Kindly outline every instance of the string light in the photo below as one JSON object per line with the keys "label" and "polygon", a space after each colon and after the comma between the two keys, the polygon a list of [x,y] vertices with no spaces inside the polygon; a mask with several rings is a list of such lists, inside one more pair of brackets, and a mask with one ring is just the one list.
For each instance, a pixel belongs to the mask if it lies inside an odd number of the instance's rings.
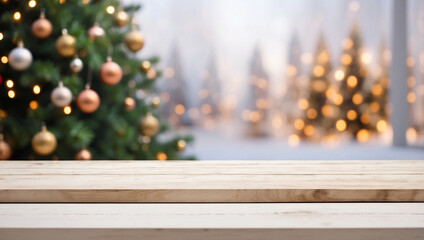
{"label": "string light", "polygon": [[68,115],[71,114],[72,110],[71,106],[65,106],[63,109],[64,114]]}
{"label": "string light", "polygon": [[333,103],[337,105],[341,105],[342,104],[344,100],[342,95],[341,94],[337,94],[333,96]]}
{"label": "string light", "polygon": [[383,132],[387,127],[387,122],[384,120],[379,120],[376,125],[377,131],[379,132]]}
{"label": "string light", "polygon": [[418,139],[418,134],[416,129],[412,127],[411,127],[407,129],[406,134],[406,138],[408,142],[408,143],[412,144],[410,143],[415,143]]}
{"label": "string light", "polygon": [[306,110],[309,106],[309,102],[305,99],[303,98],[298,101],[298,107],[302,110]]}
{"label": "string light", "polygon": [[2,32],[0,32],[0,40],[3,40],[4,36]]}
{"label": "string light", "polygon": [[249,119],[250,121],[255,123],[260,121],[261,119],[261,114],[257,111],[253,111],[249,113]]}
{"label": "string light", "polygon": [[21,13],[18,11],[14,13],[13,17],[15,21],[19,21],[21,18]]}
{"label": "string light", "polygon": [[357,114],[356,111],[351,109],[352,110],[350,110],[347,112],[347,116],[348,120],[352,121],[356,119],[357,118]]}
{"label": "string light", "polygon": [[342,81],[344,79],[345,75],[346,74],[342,71],[344,70],[337,70],[334,75],[336,80],[338,81]]}
{"label": "string light", "polygon": [[33,88],[33,93],[37,95],[41,92],[41,89],[39,85],[35,85]]}
{"label": "string light", "polygon": [[34,100],[29,103],[29,107],[33,110],[37,109],[38,107],[38,102]]}
{"label": "string light", "polygon": [[166,154],[162,152],[158,152],[156,155],[157,160],[163,161],[167,160],[167,155]]}
{"label": "string light", "polygon": [[82,3],[85,5],[90,3],[90,0],[82,0]]}
{"label": "string light", "polygon": [[311,125],[307,125],[304,129],[304,134],[307,136],[312,136],[315,132],[315,128]]}
{"label": "string light", "polygon": [[9,98],[13,99],[15,96],[15,92],[13,90],[9,90],[8,93]]}
{"label": "string light", "polygon": [[360,118],[360,121],[364,124],[368,124],[370,121],[370,115],[366,113],[364,114],[362,114]]}
{"label": "string light", "polygon": [[346,121],[342,119],[339,119],[336,123],[336,129],[341,132],[345,130],[347,126]]}
{"label": "string light", "polygon": [[372,58],[371,54],[366,52],[362,54],[361,57],[361,61],[365,64],[369,64],[371,62]]}
{"label": "string light", "polygon": [[348,77],[347,82],[348,87],[353,88],[357,86],[358,81],[356,77],[352,75]]}
{"label": "string light", "polygon": [[114,14],[115,10],[116,9],[112,6],[108,6],[107,8],[106,6],[106,12],[111,15]]}
{"label": "string light", "polygon": [[363,98],[361,94],[359,93],[355,93],[352,98],[352,102],[356,105],[358,105],[362,103],[363,102]]}
{"label": "string light", "polygon": [[370,108],[371,112],[375,113],[379,111],[380,109],[380,104],[377,102],[373,102],[370,104]]}
{"label": "string light", "polygon": [[311,109],[308,109],[306,114],[309,119],[313,119],[317,118],[317,111],[313,108],[309,108]]}
{"label": "string light", "polygon": [[35,0],[31,0],[28,2],[28,6],[31,8],[34,8],[36,5],[37,4]]}
{"label": "string light", "polygon": [[292,65],[289,65],[286,70],[286,73],[287,75],[292,77],[296,75],[297,73],[298,72],[296,67]]}
{"label": "string light", "polygon": [[321,77],[325,74],[325,70],[323,66],[319,65],[318,65],[314,67],[313,70],[313,74],[317,77]]}
{"label": "string light", "polygon": [[352,58],[349,54],[345,53],[341,56],[341,62],[343,65],[347,65],[351,64],[352,60]]}
{"label": "string light", "polygon": [[407,95],[407,99],[408,103],[412,103],[411,104],[415,102],[416,100],[416,96],[414,92],[409,92]]}
{"label": "string light", "polygon": [[59,0],[60,5],[61,4],[63,4],[67,1],[65,0]]}
{"label": "string light", "polygon": [[7,64],[8,62],[8,57],[7,56],[3,56],[1,57],[1,61],[3,64]]}
{"label": "string light", "polygon": [[301,119],[296,119],[294,123],[294,126],[296,130],[302,130],[304,128],[305,124],[305,122]]}
{"label": "string light", "polygon": [[369,131],[365,129],[360,129],[362,130],[359,130],[356,136],[358,141],[359,142],[363,143],[368,141],[369,137]]}
{"label": "string light", "polygon": [[346,39],[344,39],[343,42],[343,46],[345,49],[349,49],[353,47],[354,43],[352,39],[348,38]]}
{"label": "string light", "polygon": [[151,80],[155,78],[157,74],[156,75],[156,71],[154,69],[150,69],[147,73],[147,78]]}
{"label": "string light", "polygon": [[381,96],[383,92],[383,89],[381,85],[379,84],[377,84],[373,86],[372,90],[372,94],[375,96]]}
{"label": "string light", "polygon": [[300,140],[299,136],[295,134],[291,134],[288,139],[289,146],[292,147],[297,147],[299,145],[300,141]]}
{"label": "string light", "polygon": [[6,85],[8,88],[12,88],[14,86],[14,82],[11,80],[9,79],[6,81]]}
{"label": "string light", "polygon": [[210,105],[208,104],[203,104],[201,107],[201,109],[202,113],[206,115],[210,114],[212,110]]}

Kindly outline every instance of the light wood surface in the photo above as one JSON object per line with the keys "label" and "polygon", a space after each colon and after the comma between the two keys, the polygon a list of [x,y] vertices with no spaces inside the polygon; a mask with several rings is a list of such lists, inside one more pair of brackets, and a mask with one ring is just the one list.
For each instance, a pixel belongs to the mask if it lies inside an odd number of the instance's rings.
{"label": "light wood surface", "polygon": [[14,162],[8,161],[0,162],[0,202],[166,202],[361,202],[381,201],[424,202],[424,161],[401,161],[234,161],[189,161],[185,162],[133,161],[60,161],[42,162],[28,161]]}
{"label": "light wood surface", "polygon": [[41,239],[45,240],[92,239],[110,240],[115,239],[147,239],[151,240],[164,239],[170,240],[177,239],[191,240],[198,239],[218,239],[222,240],[231,239],[264,239],[271,240],[275,239],[318,240],[351,240],[355,239],[368,240],[382,239],[387,240],[400,239],[404,240],[415,239],[424,239],[424,203],[279,203],[257,204],[249,204],[0,204],[0,235],[2,240]]}

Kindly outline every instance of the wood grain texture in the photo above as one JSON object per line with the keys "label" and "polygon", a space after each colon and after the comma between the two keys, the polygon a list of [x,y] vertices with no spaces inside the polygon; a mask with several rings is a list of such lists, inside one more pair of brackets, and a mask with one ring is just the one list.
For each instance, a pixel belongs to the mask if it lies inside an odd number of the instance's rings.
{"label": "wood grain texture", "polygon": [[180,239],[188,240],[201,239],[218,239],[223,240],[248,239],[258,239],[337,240],[341,239],[348,240],[358,239],[365,240],[383,239],[388,240],[400,239],[404,240],[415,239],[424,239],[424,203],[286,203],[251,204],[0,204],[0,235],[2,240],[41,239],[47,240],[90,239],[97,240],[128,239],[150,239],[154,240],[165,239],[169,240]]}
{"label": "wood grain texture", "polygon": [[97,161],[79,162],[75,161],[35,162],[24,161],[18,162],[0,162],[0,202],[155,202],[365,202],[379,201],[398,202],[424,202],[424,161],[262,161],[258,162],[246,161],[175,161],[171,162],[145,161]]}

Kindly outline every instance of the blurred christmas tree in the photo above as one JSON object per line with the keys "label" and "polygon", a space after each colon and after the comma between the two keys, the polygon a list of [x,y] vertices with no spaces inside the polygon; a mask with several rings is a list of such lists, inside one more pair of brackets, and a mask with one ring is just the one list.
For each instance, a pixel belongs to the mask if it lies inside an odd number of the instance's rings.
{"label": "blurred christmas tree", "polygon": [[[178,159],[182,157],[181,152],[192,137],[158,138],[159,134],[168,130],[167,125],[159,119],[155,109],[159,104],[159,98],[153,96],[155,79],[160,76],[160,72],[155,72],[154,65],[158,62],[157,58],[138,60],[135,54],[144,46],[144,39],[136,25],[131,24],[131,16],[141,7],[136,5],[122,8],[119,1],[61,0],[49,0],[41,1],[32,0],[28,1],[1,1],[0,6],[0,54],[1,58],[0,71],[0,118],[5,142],[0,140],[0,147],[6,145],[0,152],[0,158],[10,158],[6,147],[11,146],[13,159],[116,159]],[[41,123],[45,123],[46,128],[39,132]]]}
{"label": "blurred christmas tree", "polygon": [[306,99],[300,99],[297,106],[304,111],[304,118],[296,120],[295,125],[296,129],[300,130],[302,135],[312,139],[316,139],[320,137],[332,128],[332,122],[330,118],[327,118],[329,105],[327,105],[327,101],[326,92],[329,88],[331,83],[330,78],[331,68],[329,52],[322,34],[320,35],[316,49],[314,61],[310,77],[308,88],[308,95]]}
{"label": "blurred christmas tree", "polygon": [[369,63],[371,56],[363,50],[358,26],[355,23],[350,33],[350,37],[344,40],[344,49],[340,59],[342,67],[334,73],[336,80],[340,81],[340,88],[338,93],[334,94],[333,99],[334,104],[339,106],[339,112],[338,119],[335,124],[335,128],[341,132],[347,131],[353,138],[357,138],[360,141],[366,141],[369,139],[370,131],[374,129],[372,124],[371,113],[379,108],[375,102],[371,104],[373,97],[369,97],[370,95],[369,86],[366,85],[366,80],[367,72],[362,63]]}

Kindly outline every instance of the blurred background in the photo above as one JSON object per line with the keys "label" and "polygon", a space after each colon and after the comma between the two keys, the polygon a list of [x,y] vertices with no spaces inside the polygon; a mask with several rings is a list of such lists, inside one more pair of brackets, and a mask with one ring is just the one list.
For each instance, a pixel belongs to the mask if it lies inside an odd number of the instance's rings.
{"label": "blurred background", "polygon": [[[156,86],[160,93],[163,115],[174,125],[177,132],[194,134],[196,140],[195,145],[188,150],[201,159],[424,159],[424,0],[409,0],[407,9],[408,23],[408,56],[406,60],[408,75],[404,82],[408,89],[407,96],[395,101],[407,101],[409,114],[401,118],[409,125],[406,131],[407,147],[392,147],[393,133],[391,122],[390,93],[398,89],[391,87],[389,76],[392,57],[390,49],[391,42],[393,2],[384,0],[361,1],[357,0],[266,0],[262,1],[246,0],[143,0],[143,9],[135,18],[147,40],[140,57],[157,55],[161,57],[160,67],[164,74]],[[123,4],[137,1],[125,0]]]}

